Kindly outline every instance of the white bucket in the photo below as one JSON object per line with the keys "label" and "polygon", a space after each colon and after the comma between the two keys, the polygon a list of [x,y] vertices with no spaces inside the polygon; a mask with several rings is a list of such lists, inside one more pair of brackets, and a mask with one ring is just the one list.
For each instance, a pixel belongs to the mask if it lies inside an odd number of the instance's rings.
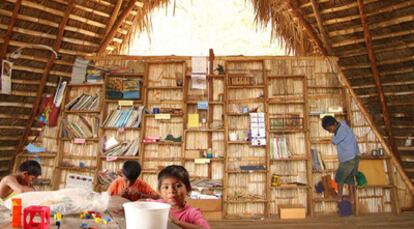
{"label": "white bucket", "polygon": [[168,220],[170,205],[164,203],[152,202],[131,202],[123,204],[125,211],[126,229],[167,229]]}

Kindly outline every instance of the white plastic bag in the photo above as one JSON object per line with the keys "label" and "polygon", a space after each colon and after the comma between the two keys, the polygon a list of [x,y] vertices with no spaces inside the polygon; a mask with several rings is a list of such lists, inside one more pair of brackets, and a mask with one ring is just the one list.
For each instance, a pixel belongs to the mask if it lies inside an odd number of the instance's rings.
{"label": "white plastic bag", "polygon": [[[23,208],[33,205],[37,205],[46,206],[50,207],[52,213],[60,212],[64,215],[73,214],[77,214],[81,213],[85,211],[94,211],[101,212],[105,211],[108,207],[110,196],[108,192],[99,193],[83,189],[63,189],[56,191],[32,192],[23,193],[15,196],[12,198],[21,198],[22,202]],[[11,198],[4,202],[4,206],[11,210]]]}

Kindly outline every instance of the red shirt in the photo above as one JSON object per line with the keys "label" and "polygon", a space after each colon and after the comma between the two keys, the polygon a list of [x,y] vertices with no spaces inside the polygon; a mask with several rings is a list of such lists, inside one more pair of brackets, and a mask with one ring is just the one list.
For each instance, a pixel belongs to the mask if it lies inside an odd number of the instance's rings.
{"label": "red shirt", "polygon": [[152,195],[157,195],[157,193],[145,182],[140,179],[137,179],[132,185],[128,187],[126,182],[124,178],[120,177],[113,181],[110,185],[107,190],[110,194],[111,195],[121,195],[122,192],[126,189],[135,190],[133,191],[140,192],[135,194],[131,194],[127,193],[122,196],[132,201],[135,201],[141,198],[141,195],[139,193],[143,193],[143,194]]}

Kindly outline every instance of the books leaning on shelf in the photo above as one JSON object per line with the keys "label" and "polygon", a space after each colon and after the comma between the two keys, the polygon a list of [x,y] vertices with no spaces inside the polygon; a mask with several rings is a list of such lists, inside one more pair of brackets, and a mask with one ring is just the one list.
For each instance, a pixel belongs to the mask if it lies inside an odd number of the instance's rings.
{"label": "books leaning on shelf", "polygon": [[107,156],[135,156],[138,154],[139,148],[139,140],[134,140],[130,141],[125,141],[115,145],[103,152],[104,155]]}
{"label": "books leaning on shelf", "polygon": [[98,183],[101,185],[101,189],[102,189],[106,190],[109,185],[118,177],[116,173],[112,171],[106,170],[102,170],[104,171],[99,172],[97,178],[98,179]]}
{"label": "books leaning on shelf", "polygon": [[140,126],[142,114],[143,114],[143,106],[139,106],[137,107],[133,107],[123,108],[117,109],[112,111],[109,116],[105,119],[103,126],[105,127],[126,128],[136,128]]}
{"label": "books leaning on shelf", "polygon": [[290,154],[288,147],[287,140],[286,136],[275,136],[270,139],[270,155],[271,159],[278,159],[285,158],[289,158]]}
{"label": "books leaning on shelf", "polygon": [[99,126],[99,120],[98,116],[95,115],[91,116],[76,115],[71,119],[63,119],[62,122],[62,130],[61,137],[66,138],[96,138],[98,134]]}
{"label": "books leaning on shelf", "polygon": [[99,109],[100,94],[92,95],[88,95],[84,93],[82,93],[82,94],[71,100],[65,107],[66,110],[70,110],[89,111],[95,111]]}
{"label": "books leaning on shelf", "polygon": [[322,160],[321,153],[315,149],[311,149],[312,163],[312,167],[313,171],[322,171],[326,169],[326,167],[324,161]]}

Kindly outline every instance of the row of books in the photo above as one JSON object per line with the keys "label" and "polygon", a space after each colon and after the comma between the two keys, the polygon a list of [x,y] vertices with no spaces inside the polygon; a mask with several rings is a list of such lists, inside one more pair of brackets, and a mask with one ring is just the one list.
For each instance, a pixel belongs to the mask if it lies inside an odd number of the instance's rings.
{"label": "row of books", "polygon": [[134,107],[124,108],[113,110],[110,114],[105,120],[103,126],[106,127],[124,128],[129,127],[133,127],[135,128],[140,126],[141,120],[143,112],[143,106],[137,106],[139,107]]}
{"label": "row of books", "polygon": [[288,147],[287,140],[288,139],[284,136],[277,136],[270,139],[270,158],[273,159],[289,158],[290,154]]}
{"label": "row of books", "polygon": [[91,111],[98,110],[99,108],[100,95],[99,94],[95,95],[90,95],[83,93],[78,96],[70,101],[65,107],[66,110],[80,110]]}
{"label": "row of books", "polygon": [[287,116],[281,117],[276,117],[270,118],[270,129],[275,129],[294,128],[303,128],[303,118],[298,115],[291,115]]}
{"label": "row of books", "polygon": [[63,119],[62,122],[62,132],[61,136],[64,138],[95,138],[98,136],[99,124],[99,120],[97,116],[85,116],[77,115],[71,119]]}
{"label": "row of books", "polygon": [[136,156],[139,150],[139,144],[140,146],[139,140],[134,140],[130,141],[125,141],[115,145],[105,151],[104,150],[104,155],[107,156]]}

